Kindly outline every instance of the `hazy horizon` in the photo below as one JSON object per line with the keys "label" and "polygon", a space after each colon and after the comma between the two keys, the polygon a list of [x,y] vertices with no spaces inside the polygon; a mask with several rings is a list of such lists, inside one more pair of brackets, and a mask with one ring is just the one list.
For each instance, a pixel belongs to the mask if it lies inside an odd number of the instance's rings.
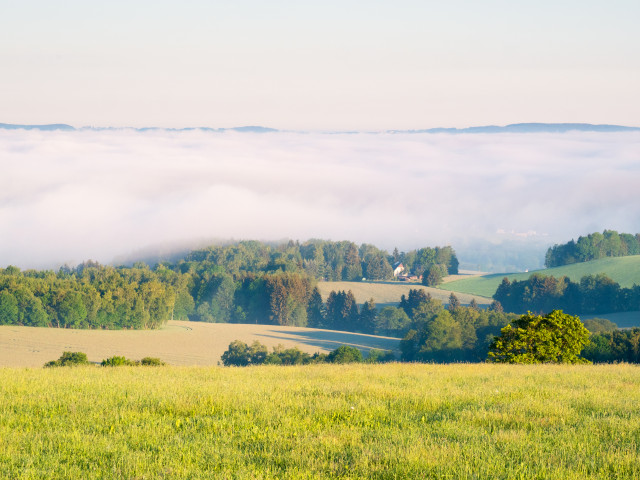
{"label": "hazy horizon", "polygon": [[[139,126],[134,126],[125,124],[85,125],[73,125],[57,122],[42,124],[33,123],[17,124],[19,123],[0,122],[0,129],[13,130],[37,130],[46,131],[69,130],[89,130],[100,131],[119,130],[180,132],[196,130],[217,132],[234,131],[245,133],[305,133],[328,134],[404,134],[427,133],[431,134],[442,133],[454,134],[465,133],[566,133],[574,131],[589,131],[606,133],[636,130],[640,130],[640,126],[599,123],[575,122],[532,122],[522,121],[508,124],[438,125],[426,128],[416,125],[402,129],[393,128],[381,129],[361,129],[355,128],[346,130],[330,129],[309,130],[292,128],[288,129],[278,129],[268,124],[258,125],[193,125],[166,127],[151,124]],[[509,130],[509,127],[529,127],[524,130]],[[564,126],[563,130],[553,130],[552,127]],[[544,129],[535,131],[534,125]],[[600,127],[615,127],[608,130]],[[491,128],[496,131],[486,131]]]}

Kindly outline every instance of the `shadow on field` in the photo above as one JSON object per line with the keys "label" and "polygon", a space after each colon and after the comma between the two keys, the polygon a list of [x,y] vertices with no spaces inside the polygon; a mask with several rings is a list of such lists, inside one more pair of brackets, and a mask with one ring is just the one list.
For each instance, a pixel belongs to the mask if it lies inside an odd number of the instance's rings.
{"label": "shadow on field", "polygon": [[[290,330],[282,331],[276,330],[272,330],[272,334],[257,334],[261,336],[289,341],[296,337],[295,341],[300,343],[317,347],[328,350],[333,350],[343,345],[355,347],[364,352],[367,352],[372,349],[391,350],[399,350],[400,339],[347,332],[342,332],[318,330],[311,333],[307,331],[302,331],[298,332]],[[277,333],[283,335],[278,337]]]}

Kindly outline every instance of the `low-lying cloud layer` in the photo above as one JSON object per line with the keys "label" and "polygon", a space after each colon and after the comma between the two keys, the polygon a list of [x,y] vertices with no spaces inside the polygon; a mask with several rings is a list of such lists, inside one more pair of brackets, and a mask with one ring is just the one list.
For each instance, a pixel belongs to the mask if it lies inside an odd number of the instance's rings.
{"label": "low-lying cloud layer", "polygon": [[402,249],[455,242],[463,238],[495,238],[498,231],[547,233],[549,242],[562,242],[589,232],[609,228],[636,233],[640,228],[640,133],[490,134],[340,134],[203,132],[133,131],[129,130],[53,132],[0,131],[0,161],[2,169],[0,188],[0,266],[40,267],[92,259],[107,263],[117,256],[152,245],[187,242],[210,238],[292,239],[325,238],[371,243],[391,250],[395,245]]}

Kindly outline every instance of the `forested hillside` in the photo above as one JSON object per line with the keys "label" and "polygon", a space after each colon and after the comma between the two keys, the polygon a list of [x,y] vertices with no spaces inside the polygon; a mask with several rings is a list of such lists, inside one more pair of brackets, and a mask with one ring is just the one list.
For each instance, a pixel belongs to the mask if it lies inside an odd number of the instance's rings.
{"label": "forested hillside", "polygon": [[[371,245],[314,240],[303,243],[293,242],[277,245],[251,241],[222,246],[213,246],[191,252],[186,258],[175,263],[164,262],[151,268],[144,264],[135,264],[132,268],[103,266],[90,261],[73,268],[61,268],[58,272],[29,270],[22,272],[13,266],[0,271],[0,324],[11,324],[76,328],[156,328],[169,318],[213,322],[257,323],[302,326],[325,326],[328,320],[309,316],[317,305],[318,293],[314,291],[315,281],[321,279],[358,281],[363,279],[384,280],[393,278],[392,261],[403,261],[407,270],[417,275],[436,264],[451,272],[457,272],[457,260],[452,247],[425,248],[405,253],[390,254]],[[332,321],[332,327],[346,330],[369,331],[350,318],[343,324]]]}
{"label": "forested hillside", "polygon": [[585,236],[580,236],[577,241],[572,240],[566,244],[558,245],[549,248],[545,257],[545,265],[547,268],[594,260],[607,257],[617,257],[640,254],[640,234],[619,233],[613,230],[606,230],[602,233],[595,232]]}

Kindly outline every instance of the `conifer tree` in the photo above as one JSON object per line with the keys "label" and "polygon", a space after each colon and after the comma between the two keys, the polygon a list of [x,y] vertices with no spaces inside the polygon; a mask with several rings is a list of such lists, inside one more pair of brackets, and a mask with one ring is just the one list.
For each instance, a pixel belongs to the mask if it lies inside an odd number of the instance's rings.
{"label": "conifer tree", "polygon": [[308,305],[307,309],[308,323],[310,327],[317,328],[321,328],[325,326],[325,307],[320,293],[318,288],[314,286]]}
{"label": "conifer tree", "polygon": [[377,314],[377,310],[374,299],[372,298],[369,300],[364,302],[360,312],[358,330],[364,333],[373,334],[375,330],[376,324]]}
{"label": "conifer tree", "polygon": [[449,297],[449,299],[448,310],[452,312],[454,311],[461,306],[460,302],[456,295],[452,292]]}

